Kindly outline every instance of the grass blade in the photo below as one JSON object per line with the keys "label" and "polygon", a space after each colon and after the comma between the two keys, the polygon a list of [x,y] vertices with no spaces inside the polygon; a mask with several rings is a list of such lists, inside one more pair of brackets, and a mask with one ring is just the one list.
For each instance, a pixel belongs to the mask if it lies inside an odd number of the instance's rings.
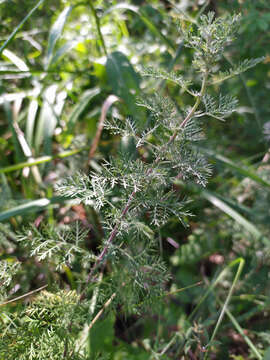
{"label": "grass blade", "polygon": [[158,36],[167,46],[173,50],[175,50],[175,47],[168,37],[164,36],[162,33],[148,16],[145,11],[136,6],[131,5],[124,3],[120,3],[116,5],[109,8],[108,10],[104,12],[103,16],[107,15],[115,10],[129,10],[131,11],[141,18],[141,19],[152,33],[156,36]]}
{"label": "grass blade", "polygon": [[53,56],[50,63],[53,65],[55,65],[59,60],[61,58],[68,52],[74,48],[77,45],[78,41],[68,41],[60,48],[59,48]]}
{"label": "grass blade", "polygon": [[[227,308],[233,293],[235,287],[239,279],[244,266],[245,262],[243,258],[239,258],[237,263],[234,260],[234,265],[237,264],[238,262],[238,268],[232,284],[230,288],[229,292],[222,309],[215,327],[210,340],[210,345],[214,340],[216,335],[224,316],[225,312]],[[209,346],[204,357],[205,360],[208,358]],[[229,264],[230,265],[233,263]]]}
{"label": "grass blade", "polygon": [[31,100],[29,105],[26,123],[26,138],[29,145],[32,146],[33,141],[33,137],[35,125],[35,121],[38,110],[38,102],[36,99],[32,99],[34,100]]}
{"label": "grass blade", "polygon": [[22,27],[24,24],[30,17],[34,12],[44,1],[45,0],[40,0],[28,14],[20,23],[14,30],[10,35],[8,38],[1,47],[0,50],[0,57],[4,50],[15,37],[18,32]]}
{"label": "grass blade", "polygon": [[46,69],[48,69],[51,63],[55,46],[57,41],[60,37],[62,33],[64,26],[69,15],[73,8],[72,6],[68,6],[62,11],[53,25],[50,32],[48,42],[48,46],[46,58],[45,64],[46,62]]}
{"label": "grass blade", "polygon": [[22,71],[27,71],[28,73],[29,69],[27,65],[26,65],[24,61],[12,52],[7,49],[6,48],[3,52],[3,56],[9,59],[18,69]]}
{"label": "grass blade", "polygon": [[59,203],[63,202],[67,200],[67,198],[61,197],[55,197],[48,199],[49,198],[44,198],[27,202],[27,203],[14,207],[11,209],[0,213],[0,221],[3,221],[15,216],[20,215],[24,216],[23,215],[30,212],[36,212],[44,210],[44,209],[53,204]]}
{"label": "grass blade", "polygon": [[211,150],[202,148],[200,146],[200,150],[210,157],[224,164],[234,170],[240,174],[245,176],[253,180],[259,184],[267,187],[270,188],[270,183],[263,179],[255,173],[247,168],[240,166],[222,155],[218,154]]}
{"label": "grass blade", "polygon": [[65,151],[57,154],[53,156],[43,156],[30,161],[21,162],[16,164],[5,167],[4,168],[0,168],[0,174],[5,173],[7,173],[15,171],[22,169],[26,167],[30,167],[46,163],[56,159],[59,159],[71,156],[81,152],[88,149],[87,147],[82,147],[84,148],[80,148],[72,150]]}
{"label": "grass blade", "polygon": [[263,359],[259,352],[250,339],[244,332],[243,330],[235,318],[229,310],[230,309],[226,308],[225,311],[227,315],[231,321],[235,328],[243,338],[249,347],[256,357],[257,359],[261,360]]}
{"label": "grass blade", "polygon": [[14,121],[12,111],[10,105],[10,103],[6,102],[4,104],[4,110],[8,121],[8,125],[12,135],[12,140],[15,152],[15,161],[20,161],[23,159],[23,155],[21,149],[17,136],[16,131],[14,125]]}
{"label": "grass blade", "polygon": [[205,190],[201,192],[201,196],[203,197],[210,202],[215,206],[232,218],[238,223],[242,226],[256,239],[264,239],[269,245],[269,240],[264,237],[263,235],[255,225],[250,222],[235,210],[233,209],[223,201],[212,193],[208,191]]}
{"label": "grass blade", "polygon": [[189,316],[188,319],[191,320],[195,317],[194,316],[198,310],[201,305],[222,279],[226,272],[231,268],[238,264],[239,264],[238,271],[241,263],[241,272],[245,262],[246,261],[242,258],[237,258],[228,264],[220,273],[217,277],[211,284],[194,309]]}
{"label": "grass blade", "polygon": [[94,97],[100,93],[100,89],[98,88],[94,88],[86,91],[82,96],[79,102],[74,108],[70,116],[68,121],[67,128],[68,133],[72,133],[77,120],[78,120],[80,116],[86,108],[88,104]]}

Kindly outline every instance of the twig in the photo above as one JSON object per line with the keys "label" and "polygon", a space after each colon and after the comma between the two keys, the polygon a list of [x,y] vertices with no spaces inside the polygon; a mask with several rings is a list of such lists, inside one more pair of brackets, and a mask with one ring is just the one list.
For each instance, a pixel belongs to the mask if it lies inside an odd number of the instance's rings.
{"label": "twig", "polygon": [[101,135],[103,128],[105,119],[108,111],[114,102],[119,101],[121,99],[114,95],[109,95],[102,105],[101,114],[100,118],[99,119],[96,133],[89,152],[88,159],[88,164],[93,157],[97,148]]}
{"label": "twig", "polygon": [[113,293],[112,295],[107,301],[104,305],[103,307],[97,314],[91,322],[88,327],[88,331],[90,331],[92,327],[93,327],[97,320],[98,320],[105,310],[111,303],[115,297],[116,295],[116,293]]}
{"label": "twig", "polygon": [[16,301],[29,296],[32,295],[32,294],[42,290],[48,286],[47,284],[39,288],[29,292],[25,294],[15,298],[7,301],[3,303],[0,304],[0,306],[4,306],[5,305]]}

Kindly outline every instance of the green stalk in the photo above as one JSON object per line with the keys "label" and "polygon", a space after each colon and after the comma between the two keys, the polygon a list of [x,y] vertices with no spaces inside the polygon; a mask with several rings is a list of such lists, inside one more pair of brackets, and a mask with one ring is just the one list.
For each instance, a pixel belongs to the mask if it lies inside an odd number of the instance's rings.
{"label": "green stalk", "polygon": [[189,321],[193,318],[195,314],[198,310],[201,305],[212,291],[221,280],[229,268],[230,268],[241,262],[245,262],[243,258],[237,258],[226,266],[221,272],[215,280],[210,286],[206,292],[197,305],[189,316],[188,319]]}
{"label": "green stalk", "polygon": [[263,358],[255,346],[249,338],[244,332],[243,330],[235,318],[232,314],[228,309],[225,309],[225,311],[227,315],[231,321],[235,328],[243,338],[254,354],[258,360],[263,360]]}
{"label": "green stalk", "polygon": [[14,171],[19,170],[26,167],[30,167],[41,164],[49,162],[56,159],[60,159],[74,155],[84,150],[85,150],[89,149],[85,147],[81,148],[62,152],[52,156],[43,156],[30,161],[27,161],[12,165],[2,168],[0,168],[0,174],[2,173],[6,173]]}
{"label": "green stalk", "polygon": [[89,5],[94,16],[98,32],[101,43],[105,54],[107,57],[107,51],[104,39],[101,31],[100,24],[100,20],[93,5],[92,0],[90,0],[89,3]]}
{"label": "green stalk", "polygon": [[[222,272],[220,275],[225,272],[223,271],[227,269],[227,268],[239,263],[239,265],[236,274],[229,292],[222,309],[215,327],[211,337],[210,340],[210,344],[213,342],[216,336],[218,330],[222,321],[233,293],[235,287],[240,277],[242,270],[244,266],[245,262],[243,258],[238,258],[227,266]],[[207,360],[209,351],[209,346],[206,351],[204,356],[204,360]],[[220,276],[217,278],[220,279]],[[217,284],[217,281],[214,283]]]}

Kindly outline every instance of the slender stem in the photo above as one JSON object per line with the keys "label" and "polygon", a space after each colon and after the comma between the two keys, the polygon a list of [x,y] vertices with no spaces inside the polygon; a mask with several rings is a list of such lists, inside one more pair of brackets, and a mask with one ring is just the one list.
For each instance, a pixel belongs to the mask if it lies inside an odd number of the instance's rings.
{"label": "slender stem", "polygon": [[43,286],[38,288],[38,289],[33,290],[25,294],[10,300],[4,302],[0,304],[0,306],[3,306],[16,301],[30,296],[31,295],[42,290],[48,286],[47,284]]}
{"label": "slender stem", "polygon": [[227,315],[236,329],[243,338],[254,354],[257,358],[259,360],[263,360],[263,358],[255,346],[247,335],[246,335],[241,327],[235,318],[229,310],[229,309],[225,308],[227,309],[225,310]]}
{"label": "slender stem", "polygon": [[91,322],[88,327],[88,331],[90,331],[93,326],[100,317],[104,311],[111,303],[115,297],[116,295],[116,293],[113,293],[111,296],[106,302],[103,307],[97,314]]}
{"label": "slender stem", "polygon": [[93,5],[92,0],[90,0],[89,3],[89,5],[94,16],[98,32],[101,43],[105,54],[107,57],[107,51],[104,39],[101,31],[100,24],[100,20]]}
{"label": "slender stem", "polygon": [[24,18],[19,24],[13,31],[8,38],[1,47],[0,50],[0,57],[3,51],[15,37],[19,30],[23,27],[24,23],[28,20],[35,11],[44,1],[45,0],[40,0],[32,9]]}
{"label": "slender stem", "polygon": [[188,115],[181,124],[181,128],[184,128],[188,122],[192,117],[196,111],[198,107],[201,102],[201,100],[204,94],[205,94],[207,82],[208,76],[208,71],[207,69],[204,75],[200,92],[193,107]]}
{"label": "slender stem", "polygon": [[[88,284],[97,268],[98,268],[103,261],[106,255],[111,244],[117,235],[118,234],[119,226],[121,222],[125,217],[128,211],[137,191],[137,189],[134,189],[127,202],[125,207],[122,212],[121,217],[117,223],[115,225],[113,229],[105,246],[100,254],[97,259],[97,260],[94,265],[90,271],[86,280],[86,284]],[[80,298],[80,302],[85,296],[85,291],[82,291]]]}
{"label": "slender stem", "polygon": [[[210,340],[210,347],[211,345],[211,344],[214,340],[216,335],[224,316],[227,309],[229,303],[231,299],[234,289],[239,279],[245,263],[244,259],[240,258],[239,261],[239,265],[237,271],[230,289],[227,297],[224,304],[222,309],[215,327],[211,337]],[[209,351],[209,347],[208,346],[206,353],[205,351],[204,360],[207,360]],[[236,262],[235,260],[234,265]]]}
{"label": "slender stem", "polygon": [[97,148],[102,132],[104,126],[104,122],[108,111],[111,106],[114,102],[119,101],[121,99],[114,95],[109,95],[102,105],[101,114],[98,123],[96,134],[92,143],[91,147],[89,151],[88,158],[88,164],[93,157]]}
{"label": "slender stem", "polygon": [[[199,105],[204,94],[205,94],[208,76],[208,70],[206,70],[203,79],[200,92],[196,99],[196,101],[194,105],[189,113],[180,125],[180,129],[184,128],[195,113]],[[179,129],[177,129],[170,138],[168,142],[164,147],[164,150],[174,141],[179,131]],[[161,156],[158,156],[154,162],[155,164],[159,162],[161,158]]]}

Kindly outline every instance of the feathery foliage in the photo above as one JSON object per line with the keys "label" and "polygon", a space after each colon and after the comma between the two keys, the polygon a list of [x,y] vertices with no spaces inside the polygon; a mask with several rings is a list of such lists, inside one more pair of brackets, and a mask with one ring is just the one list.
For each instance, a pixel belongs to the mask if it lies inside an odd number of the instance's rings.
{"label": "feathery foliage", "polygon": [[[254,66],[263,59],[244,60],[241,64],[227,72],[216,73],[225,48],[235,38],[240,18],[236,15],[215,18],[214,13],[210,12],[200,17],[197,24],[182,24],[180,35],[186,47],[191,48],[193,79],[184,72],[165,71],[151,67],[142,69],[141,76],[164,80],[177,85],[188,100],[179,107],[163,94],[141,94],[132,108],[133,116],[127,117],[115,116],[105,121],[105,130],[129,141],[133,146],[131,152],[119,151],[108,159],[103,159],[89,175],[81,172],[73,174],[57,184],[57,193],[77,204],[83,204],[98,217],[100,228],[99,238],[100,242],[96,249],[89,250],[87,244],[92,228],[84,230],[77,223],[73,226],[57,226],[53,223],[38,227],[34,225],[17,234],[16,239],[38,263],[45,263],[49,269],[54,268],[60,275],[69,277],[72,289],[59,289],[56,280],[52,282],[50,291],[43,291],[10,314],[8,304],[3,304],[4,308],[0,320],[1,337],[0,359],[99,359],[108,355],[106,347],[96,350],[91,344],[91,330],[97,321],[110,321],[110,315],[106,318],[107,313],[121,309],[125,316],[140,314],[147,310],[151,312],[159,308],[171,278],[160,252],[159,232],[167,222],[179,222],[187,227],[191,213],[189,209],[191,200],[183,195],[177,181],[181,180],[186,186],[195,184],[205,187],[212,172],[212,167],[196,145],[205,138],[209,118],[223,120],[236,110],[237,101],[232,94],[212,96],[211,85],[241,73]],[[187,327],[189,333],[183,338],[177,331],[174,339],[176,346],[172,348],[172,356],[179,356],[178,344],[188,352],[193,342],[209,344],[208,334],[195,324]],[[208,246],[192,240],[180,250],[180,263],[196,261],[196,251],[201,258],[208,250]],[[17,263],[0,262],[0,284],[8,288],[17,270]],[[133,111],[138,108],[146,111],[146,121],[142,121]],[[163,350],[159,348],[159,353],[151,351],[155,359],[162,358]],[[66,9],[61,15],[62,21],[71,9]],[[4,289],[1,299],[6,300],[7,294]],[[99,19],[95,13],[96,24],[99,29]],[[125,93],[127,102],[134,100]],[[101,33],[101,43],[107,52]],[[170,342],[163,349],[171,348]],[[99,319],[105,312],[105,320]],[[194,103],[190,107],[190,97]]]}

